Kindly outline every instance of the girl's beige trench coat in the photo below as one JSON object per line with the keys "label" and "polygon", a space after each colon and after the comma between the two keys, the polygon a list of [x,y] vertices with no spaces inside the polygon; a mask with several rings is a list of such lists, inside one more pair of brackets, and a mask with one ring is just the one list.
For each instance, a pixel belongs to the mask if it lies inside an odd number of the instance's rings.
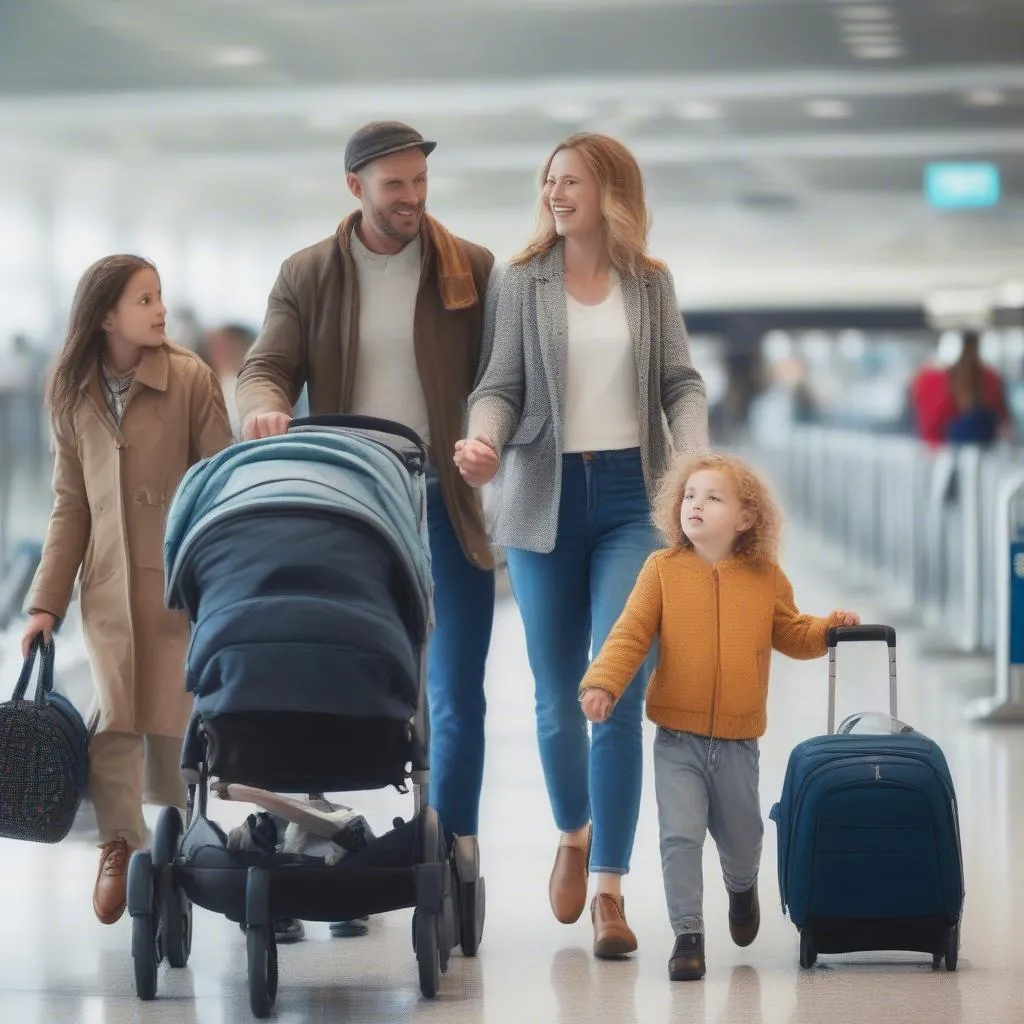
{"label": "girl's beige trench coat", "polygon": [[164,602],[163,535],[169,503],[188,467],[231,444],[232,435],[221,387],[213,372],[194,353],[170,344],[146,351],[138,367],[120,428],[106,409],[97,367],[84,384],[70,424],[55,424],[54,504],[41,562],[25,605],[28,611],[46,611],[63,620],[71,600],[76,578],[81,571],[81,613],[96,695],[90,717],[99,731],[182,737],[193,703],[184,686],[184,666],[190,628],[184,613],[166,609]]}

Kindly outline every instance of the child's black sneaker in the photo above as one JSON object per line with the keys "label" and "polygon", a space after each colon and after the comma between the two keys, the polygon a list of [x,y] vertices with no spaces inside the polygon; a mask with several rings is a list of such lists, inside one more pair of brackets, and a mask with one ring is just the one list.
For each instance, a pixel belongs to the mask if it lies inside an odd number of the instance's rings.
{"label": "child's black sneaker", "polygon": [[735,944],[741,947],[749,946],[755,939],[759,931],[760,917],[757,885],[756,880],[749,890],[737,893],[729,890],[729,926],[731,936]]}
{"label": "child's black sneaker", "polygon": [[704,938],[702,933],[684,933],[677,936],[668,966],[670,980],[677,981],[699,980],[703,978],[706,970],[704,950]]}

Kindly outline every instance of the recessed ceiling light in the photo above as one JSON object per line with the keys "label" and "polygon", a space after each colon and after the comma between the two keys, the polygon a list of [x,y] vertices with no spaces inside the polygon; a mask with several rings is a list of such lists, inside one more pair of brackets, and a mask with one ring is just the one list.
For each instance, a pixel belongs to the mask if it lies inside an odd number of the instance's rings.
{"label": "recessed ceiling light", "polygon": [[973,90],[965,96],[966,102],[970,105],[980,107],[995,107],[1004,105],[1009,101],[1006,93],[998,89],[982,88]]}
{"label": "recessed ceiling light", "polygon": [[842,119],[850,116],[852,107],[846,101],[834,99],[820,99],[806,101],[803,107],[809,116],[820,119]]}
{"label": "recessed ceiling light", "polygon": [[589,121],[597,116],[597,110],[590,104],[579,101],[566,100],[555,103],[545,107],[545,112],[552,120],[568,123],[580,123]]}
{"label": "recessed ceiling light", "polygon": [[889,6],[874,4],[860,4],[855,6],[844,6],[837,9],[836,14],[840,19],[851,22],[874,22],[891,20],[893,13]]}
{"label": "recessed ceiling light", "polygon": [[681,119],[691,121],[709,121],[717,119],[720,115],[720,110],[715,104],[705,101],[694,100],[678,103],[673,107],[674,113]]}
{"label": "recessed ceiling light", "polygon": [[215,49],[212,54],[212,62],[218,66],[228,68],[243,68],[257,66],[265,62],[266,56],[264,52],[254,47],[238,46],[229,46]]}
{"label": "recessed ceiling light", "polygon": [[900,44],[865,44],[852,48],[853,55],[864,60],[885,60],[898,58],[905,55],[905,50]]}
{"label": "recessed ceiling light", "polygon": [[654,119],[660,112],[660,105],[652,101],[635,100],[623,102],[617,106],[615,113],[620,117],[629,121],[644,121]]}

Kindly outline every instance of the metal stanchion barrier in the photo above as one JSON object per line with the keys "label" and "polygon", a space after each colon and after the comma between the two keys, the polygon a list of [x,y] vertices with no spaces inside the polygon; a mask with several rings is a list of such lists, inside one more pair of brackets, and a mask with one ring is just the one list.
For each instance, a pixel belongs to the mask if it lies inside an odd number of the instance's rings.
{"label": "metal stanchion barrier", "polygon": [[995,644],[991,510],[997,483],[1008,469],[1020,464],[1020,448],[983,450],[973,447],[933,449],[912,438],[881,435],[816,426],[797,426],[756,452],[784,498],[788,515],[800,525],[801,536],[813,538],[823,552],[837,560],[851,582],[882,585],[897,611],[920,616],[935,632],[938,645],[966,654],[991,652]]}
{"label": "metal stanchion barrier", "polygon": [[981,449],[969,445],[960,449],[957,454],[957,464],[961,515],[962,587],[961,595],[962,625],[960,645],[963,651],[970,653],[981,651],[981,623],[980,619],[982,607],[981,586],[981,510],[980,505]]}
{"label": "metal stanchion barrier", "polygon": [[1024,721],[1024,471],[1017,471],[1002,480],[998,490],[994,521],[997,539],[994,563],[996,607],[995,689],[993,695],[971,702],[966,709],[966,717],[979,722]]}

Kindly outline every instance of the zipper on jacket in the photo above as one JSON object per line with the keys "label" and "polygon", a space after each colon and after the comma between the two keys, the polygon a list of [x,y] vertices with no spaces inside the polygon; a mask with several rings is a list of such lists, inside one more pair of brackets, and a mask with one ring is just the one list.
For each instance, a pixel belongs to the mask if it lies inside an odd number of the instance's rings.
{"label": "zipper on jacket", "polygon": [[710,771],[711,749],[715,736],[718,701],[722,670],[721,634],[720,580],[717,567],[713,567],[712,572],[715,601],[716,671],[712,689],[710,736],[709,740],[707,770]]}

